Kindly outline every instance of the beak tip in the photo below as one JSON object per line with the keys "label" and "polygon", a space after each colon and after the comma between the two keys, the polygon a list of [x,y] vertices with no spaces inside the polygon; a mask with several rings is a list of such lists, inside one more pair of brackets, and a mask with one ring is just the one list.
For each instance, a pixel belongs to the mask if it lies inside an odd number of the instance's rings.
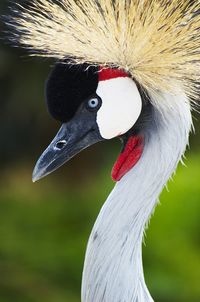
{"label": "beak tip", "polygon": [[41,178],[38,176],[34,173],[33,173],[32,178],[32,182],[35,183]]}
{"label": "beak tip", "polygon": [[47,175],[51,173],[49,172],[48,172],[46,168],[40,168],[40,165],[38,164],[37,163],[33,171],[32,178],[32,182],[35,183],[40,180],[47,176]]}
{"label": "beak tip", "polygon": [[36,166],[33,172],[32,177],[32,182],[35,183],[40,180],[43,176],[41,172],[41,171],[38,170],[37,166]]}
{"label": "beak tip", "polygon": [[37,179],[34,177],[32,177],[32,182],[35,183],[37,182]]}

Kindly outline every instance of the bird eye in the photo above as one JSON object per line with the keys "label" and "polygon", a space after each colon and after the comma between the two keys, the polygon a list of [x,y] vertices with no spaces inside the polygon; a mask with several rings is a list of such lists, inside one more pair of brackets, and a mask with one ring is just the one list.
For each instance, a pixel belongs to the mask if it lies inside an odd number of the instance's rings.
{"label": "bird eye", "polygon": [[88,110],[93,111],[99,109],[101,105],[101,101],[100,98],[96,97],[94,97],[90,99],[87,101],[87,106]]}

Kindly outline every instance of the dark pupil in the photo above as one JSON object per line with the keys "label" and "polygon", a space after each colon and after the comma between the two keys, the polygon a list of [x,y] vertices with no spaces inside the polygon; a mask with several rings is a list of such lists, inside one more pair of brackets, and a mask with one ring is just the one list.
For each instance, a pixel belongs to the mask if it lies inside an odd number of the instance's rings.
{"label": "dark pupil", "polygon": [[97,107],[99,102],[98,99],[91,99],[89,102],[89,107],[93,108]]}
{"label": "dark pupil", "polygon": [[[72,119],[80,105],[87,99],[92,95],[94,95],[96,92],[98,84],[98,67],[90,67],[86,64],[78,65],[71,66],[64,63],[58,63],[54,68],[47,82],[46,89],[46,97],[48,109],[53,118],[62,122],[66,122]],[[95,108],[98,104],[98,100],[91,100],[91,108]]]}

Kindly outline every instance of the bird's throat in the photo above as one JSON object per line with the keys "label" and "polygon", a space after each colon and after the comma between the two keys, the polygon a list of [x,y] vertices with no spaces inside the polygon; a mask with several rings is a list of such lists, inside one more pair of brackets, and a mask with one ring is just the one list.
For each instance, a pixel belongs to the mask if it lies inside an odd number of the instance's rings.
{"label": "bird's throat", "polygon": [[112,178],[114,181],[118,181],[128,172],[135,166],[141,157],[144,147],[144,136],[140,135],[141,136],[133,136],[129,137],[124,149],[120,154],[115,163],[112,170]]}
{"label": "bird's throat", "polygon": [[[141,150],[144,143],[143,153],[138,152],[141,157],[136,166],[125,176],[118,182],[102,208],[93,228],[88,244],[84,266],[82,288],[82,302],[111,302],[115,301],[136,302],[153,302],[153,301],[145,283],[142,260],[142,242],[144,230],[157,202],[159,194],[174,171],[185,150],[187,144],[192,122],[190,110],[190,104],[185,96],[181,96],[161,95],[160,97],[151,95],[151,99],[154,105],[152,109],[152,115],[149,126],[143,132],[145,136],[145,141],[135,137],[130,138],[129,142],[124,151],[124,160],[117,170],[116,177],[117,178],[124,174],[120,171],[126,171],[125,164],[130,153],[138,153],[133,150]],[[130,147],[131,152],[127,152]],[[128,155],[125,156],[126,151]]]}

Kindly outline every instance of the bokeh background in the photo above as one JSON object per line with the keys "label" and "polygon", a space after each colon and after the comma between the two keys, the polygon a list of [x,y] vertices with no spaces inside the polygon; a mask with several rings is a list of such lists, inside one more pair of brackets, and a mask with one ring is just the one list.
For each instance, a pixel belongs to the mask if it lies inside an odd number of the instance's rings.
{"label": "bokeh background", "polygon": [[[110,177],[110,170],[119,150],[120,144],[114,141],[97,145],[85,151],[55,173],[35,185],[31,181],[31,175],[36,160],[52,139],[60,126],[51,119],[47,112],[44,100],[44,83],[54,61],[27,57],[25,52],[7,45],[6,40],[0,40],[0,46],[0,302],[65,302],[75,302],[80,301],[81,276],[86,245],[89,234],[100,208],[114,185]],[[164,191],[146,236],[144,250],[144,263],[146,280],[155,301],[164,302],[195,302],[200,301],[200,218],[200,117],[195,113],[196,135],[191,135],[191,147],[187,154],[185,162],[187,167],[180,166],[174,180],[169,183],[168,190]],[[8,0],[0,0],[0,14],[7,14]],[[0,34],[3,38],[3,23],[0,22]]]}

